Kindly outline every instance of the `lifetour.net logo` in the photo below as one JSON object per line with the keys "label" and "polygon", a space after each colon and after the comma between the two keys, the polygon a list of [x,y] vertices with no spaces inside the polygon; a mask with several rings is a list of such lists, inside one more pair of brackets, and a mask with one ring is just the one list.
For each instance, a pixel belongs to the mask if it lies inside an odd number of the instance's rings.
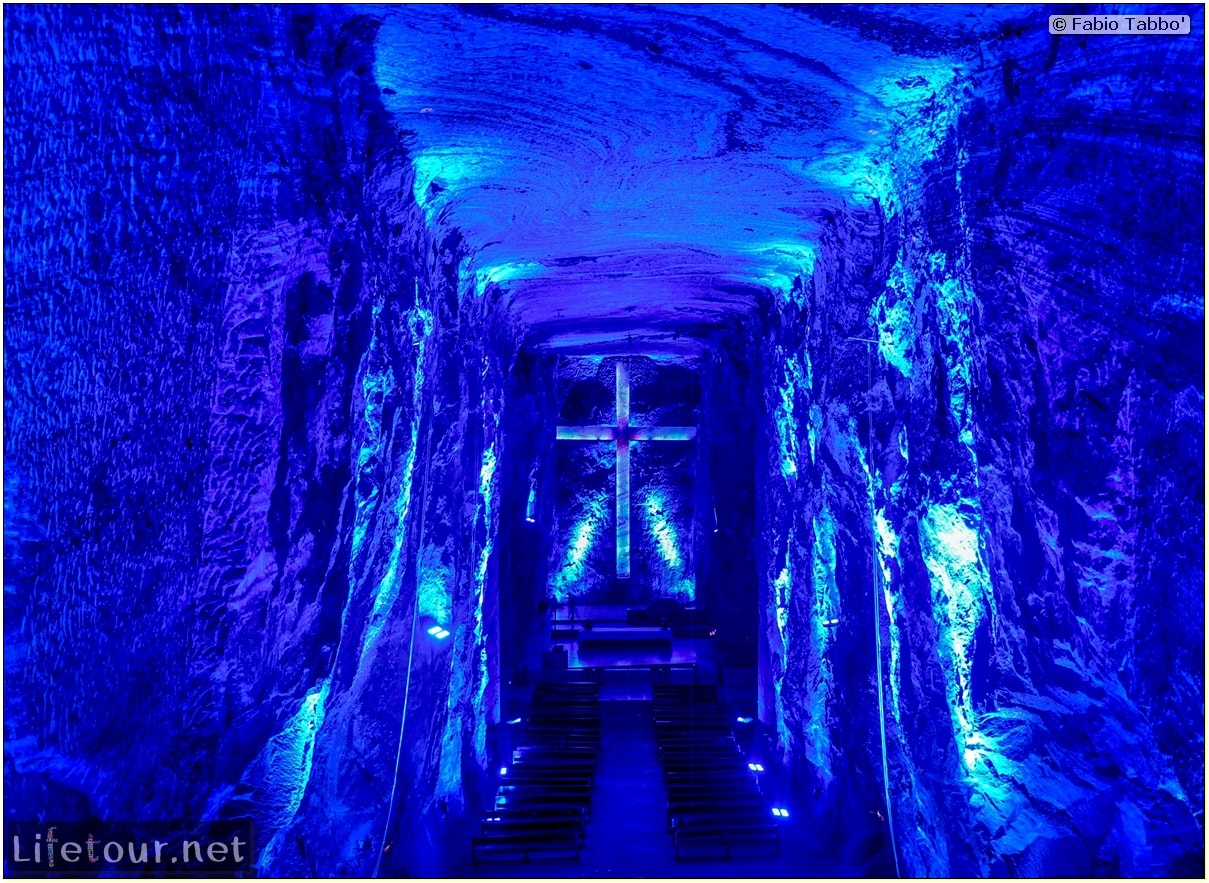
{"label": "lifetour.net logo", "polygon": [[4,872],[6,877],[27,878],[134,876],[139,877],[237,877],[246,875],[252,868],[252,837],[247,822],[223,822],[202,826],[167,825],[162,823],[5,822]]}

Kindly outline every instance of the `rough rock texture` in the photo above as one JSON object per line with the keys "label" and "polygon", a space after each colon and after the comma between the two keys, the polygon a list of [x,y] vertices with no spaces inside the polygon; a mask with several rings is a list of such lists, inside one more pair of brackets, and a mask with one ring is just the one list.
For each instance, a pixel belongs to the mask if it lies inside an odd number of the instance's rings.
{"label": "rough rock texture", "polygon": [[506,682],[518,672],[526,646],[536,630],[545,633],[545,613],[548,607],[547,574],[553,543],[552,533],[543,526],[553,524],[558,482],[555,436],[558,414],[556,383],[557,357],[527,349],[519,351],[508,378],[505,396],[508,405],[501,423],[501,483],[500,532],[497,544],[500,579],[500,669]]}
{"label": "rough rock texture", "polygon": [[[414,204],[411,168],[370,77],[376,23],[363,17],[265,9],[152,11],[48,9],[6,15],[7,150],[6,433],[6,790],[11,808],[51,818],[253,818],[262,872],[369,874],[381,849],[392,782],[398,784],[385,871],[422,872],[443,814],[459,807],[484,761],[489,634],[496,484],[493,472],[510,332],[492,313],[496,299],[466,284],[459,239],[433,240]],[[423,632],[433,621],[450,625],[453,635],[441,645]],[[414,655],[416,671],[407,683],[395,675]],[[85,95],[111,109],[96,116]]]}
{"label": "rough rock texture", "polygon": [[[900,869],[916,874],[1131,875],[1202,874],[1203,742],[1203,380],[1202,221],[1199,103],[1191,104],[1178,85],[1198,64],[1193,43],[1051,41],[1028,31],[996,46],[1000,67],[954,83],[896,133],[892,180],[873,217],[841,218],[804,291],[805,314],[775,310],[780,332],[766,349],[766,399],[775,433],[768,446],[764,544],[769,665],[765,688],[788,756],[807,765],[815,791],[871,806],[869,773],[881,778],[880,745],[867,667],[842,673],[854,639],[873,652],[871,597],[884,592],[881,632],[890,799]],[[841,336],[877,339],[877,361],[870,375],[862,343]],[[1142,65],[1151,73],[1122,92],[1115,89]],[[876,543],[880,574],[870,573],[868,549]],[[873,442],[864,425],[864,407],[873,409]],[[860,685],[857,719],[849,704]]]}
{"label": "rough rock texture", "polygon": [[701,439],[676,467],[699,595],[726,626],[718,636],[732,665],[759,660],[760,708],[818,831],[888,874],[1203,874],[1204,743],[1203,12],[1189,38],[1048,38],[1041,7],[443,8],[18,8],[5,11],[5,802],[7,819],[253,819],[259,874],[432,875],[464,870],[466,822],[480,803],[502,691],[563,545],[556,532],[558,356],[660,353],[667,377],[699,376]]}
{"label": "rough rock texture", "polygon": [[715,338],[710,357],[702,363],[701,430],[698,437],[698,460],[694,475],[700,541],[698,547],[698,598],[717,624],[716,649],[727,665],[756,668],[759,582],[755,565],[757,514],[757,451],[760,443],[759,350],[750,333],[751,317],[737,317],[733,328]]}

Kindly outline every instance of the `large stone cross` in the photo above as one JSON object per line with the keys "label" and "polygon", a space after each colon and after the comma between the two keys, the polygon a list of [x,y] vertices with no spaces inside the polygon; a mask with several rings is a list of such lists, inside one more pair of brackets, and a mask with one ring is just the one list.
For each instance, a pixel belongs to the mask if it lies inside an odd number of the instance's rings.
{"label": "large stone cross", "polygon": [[633,427],[629,425],[630,407],[630,387],[628,367],[623,360],[616,363],[616,426],[556,426],[557,440],[600,441],[614,440],[616,444],[616,565],[618,578],[630,578],[630,481],[629,444],[635,441],[686,441],[695,438],[697,427]]}

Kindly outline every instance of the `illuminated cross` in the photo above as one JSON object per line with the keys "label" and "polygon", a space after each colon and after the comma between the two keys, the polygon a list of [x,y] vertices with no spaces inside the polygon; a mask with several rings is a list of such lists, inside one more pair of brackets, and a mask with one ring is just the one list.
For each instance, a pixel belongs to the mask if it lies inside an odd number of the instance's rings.
{"label": "illuminated cross", "polygon": [[616,365],[616,426],[556,426],[557,440],[602,441],[616,440],[616,565],[618,578],[628,578],[630,574],[630,481],[629,444],[635,441],[685,441],[693,439],[696,433],[696,427],[633,427],[629,426],[630,408],[630,384],[627,364],[619,360]]}

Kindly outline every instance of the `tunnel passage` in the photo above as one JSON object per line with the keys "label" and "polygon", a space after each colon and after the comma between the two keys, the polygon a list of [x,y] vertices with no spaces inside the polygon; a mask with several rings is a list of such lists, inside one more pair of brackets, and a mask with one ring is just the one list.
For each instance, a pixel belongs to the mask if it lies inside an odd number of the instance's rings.
{"label": "tunnel passage", "polygon": [[[460,867],[494,795],[527,642],[579,578],[564,566],[588,513],[583,577],[610,607],[692,598],[706,613],[725,688],[715,708],[765,773],[770,804],[840,857],[828,871],[914,875],[1201,875],[1203,871],[1204,522],[1203,11],[1185,36],[1051,35],[1048,7],[426,7],[382,8],[21,8],[5,12],[5,820],[235,822],[257,830],[257,875],[445,875]],[[647,396],[655,424],[697,427],[694,440],[633,443],[630,560],[654,596],[615,591],[615,462],[567,448],[557,426],[614,425],[616,359],[633,359],[632,405]],[[602,754],[625,744],[636,718],[601,713]],[[573,460],[586,484],[561,487]]]}

